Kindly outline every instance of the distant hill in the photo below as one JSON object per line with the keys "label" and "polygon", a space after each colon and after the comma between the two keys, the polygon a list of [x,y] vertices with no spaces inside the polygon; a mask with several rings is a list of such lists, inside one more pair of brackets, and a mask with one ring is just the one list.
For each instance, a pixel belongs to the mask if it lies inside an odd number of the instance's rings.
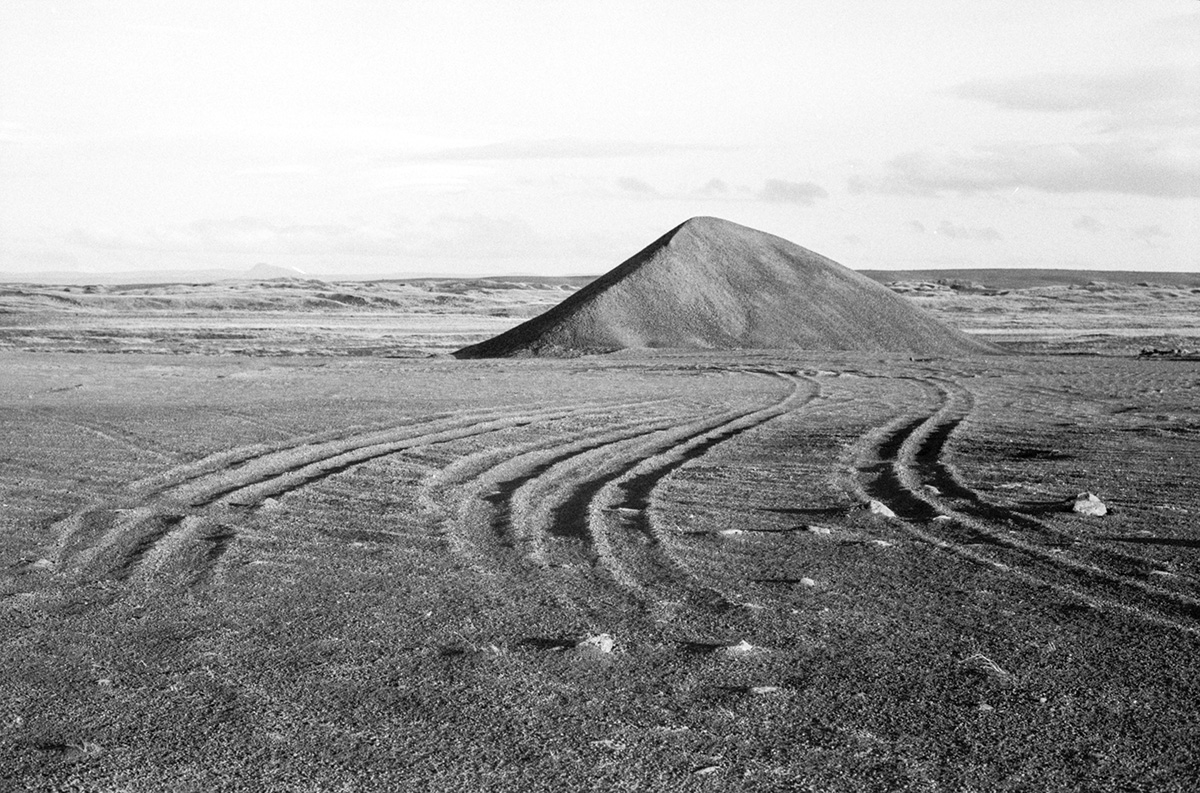
{"label": "distant hill", "polygon": [[0,283],[48,284],[59,285],[109,285],[207,283],[228,280],[268,280],[278,278],[311,278],[303,272],[294,268],[259,263],[248,270],[218,269],[184,270],[150,270],[96,273],[76,271],[48,271],[24,273],[0,273]]}
{"label": "distant hill", "polygon": [[935,282],[939,280],[970,282],[996,289],[1018,289],[1049,286],[1084,286],[1095,281],[1128,285],[1149,284],[1194,288],[1200,287],[1200,273],[1042,269],[1015,269],[942,269],[920,270],[859,270],[861,274],[883,284],[914,281]]}
{"label": "distant hill", "polygon": [[703,349],[755,348],[884,351],[924,354],[958,354],[996,351],[990,346],[943,324],[883,286],[835,262],[781,238],[720,219],[703,217],[686,221],[619,266],[587,285],[547,312],[493,338],[454,353],[461,358],[533,355],[562,356],[611,351],[626,348],[680,348]]}

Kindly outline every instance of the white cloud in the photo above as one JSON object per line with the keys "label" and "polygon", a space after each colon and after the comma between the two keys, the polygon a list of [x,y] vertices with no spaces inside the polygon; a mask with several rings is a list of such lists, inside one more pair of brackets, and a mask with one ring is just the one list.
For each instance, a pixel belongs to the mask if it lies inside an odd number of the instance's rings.
{"label": "white cloud", "polygon": [[1002,239],[1001,235],[994,227],[973,227],[957,225],[947,221],[942,221],[934,233],[941,237],[958,240],[982,241],[987,242],[998,241]]}
{"label": "white cloud", "polygon": [[1154,240],[1168,238],[1173,236],[1158,224],[1150,224],[1136,227],[1132,230],[1132,235],[1134,239],[1142,242],[1151,247],[1157,247]]}
{"label": "white cloud", "polygon": [[933,195],[946,192],[975,193],[1028,188],[1054,193],[1113,193],[1162,197],[1200,197],[1200,146],[1187,147],[1127,138],[1068,144],[1006,143],[976,148],[968,153],[916,151],[903,154],[886,163],[883,174],[866,186],[875,191],[894,194]]}
{"label": "white cloud", "polygon": [[858,178],[849,184],[851,191],[917,195],[988,193],[1027,187],[1049,193],[1104,193],[1170,198],[1200,197],[1200,75],[1188,69],[1163,67],[1100,75],[1070,74],[1040,74],[1001,79],[976,79],[942,92],[959,98],[986,102],[999,110],[1049,114],[1077,113],[1084,114],[1073,136],[1053,142],[1023,140],[998,142],[962,149],[909,151],[893,158],[871,179]]}
{"label": "white cloud", "polygon": [[814,204],[816,199],[829,197],[827,191],[818,185],[810,182],[794,182],[776,179],[768,179],[757,195],[761,200],[778,203],[789,203],[810,206]]}
{"label": "white cloud", "polygon": [[556,138],[552,139],[513,140],[441,149],[436,151],[413,155],[412,159],[442,161],[561,159],[590,159],[647,156],[655,156],[686,148],[681,146],[648,141],[625,141],[587,140],[571,138]]}
{"label": "white cloud", "polygon": [[341,256],[367,255],[449,259],[456,258],[508,258],[539,251],[543,241],[525,222],[515,218],[474,215],[442,215],[420,223],[399,220],[385,225],[315,224],[280,224],[263,218],[245,217],[201,220],[185,225],[155,227],[134,232],[124,232],[102,227],[73,230],[64,240],[74,246],[92,250],[158,252],[231,253],[263,255],[318,255]]}
{"label": "white cloud", "polygon": [[616,184],[622,190],[628,193],[644,196],[659,196],[660,192],[648,183],[640,179],[633,177],[624,177],[617,180]]}
{"label": "white cloud", "polygon": [[951,88],[946,93],[957,97],[985,101],[1003,109],[1056,112],[1086,111],[1093,112],[1124,112],[1131,108],[1166,104],[1194,98],[1200,81],[1188,71],[1158,68],[1103,75],[1063,74],[1047,74],[1023,76],[1001,80],[976,79]]}
{"label": "white cloud", "polygon": [[709,181],[697,191],[701,195],[714,197],[727,196],[730,192],[730,186],[725,181],[718,178],[714,178]]}

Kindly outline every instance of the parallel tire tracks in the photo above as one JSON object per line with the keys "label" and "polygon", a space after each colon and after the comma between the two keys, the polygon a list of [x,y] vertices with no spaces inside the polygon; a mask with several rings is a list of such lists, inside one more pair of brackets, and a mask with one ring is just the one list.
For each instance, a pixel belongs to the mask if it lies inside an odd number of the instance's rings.
{"label": "parallel tire tracks", "polygon": [[525,409],[511,408],[432,418],[395,427],[346,434],[338,432],[306,436],[264,448],[261,444],[222,452],[132,483],[129,498],[80,510],[55,525],[60,538],[56,567],[59,574],[77,582],[102,580],[139,581],[161,585],[190,587],[207,580],[235,537],[240,519],[268,498],[277,497],[371,460],[434,445],[570,417],[629,407],[598,403]]}
{"label": "parallel tire tracks", "polygon": [[968,486],[946,460],[946,444],[972,410],[972,399],[968,391],[943,381],[926,380],[924,385],[938,395],[938,407],[929,415],[900,417],[866,437],[858,450],[851,490],[862,500],[877,499],[892,508],[906,531],[925,542],[964,558],[1086,603],[1089,607],[1122,611],[1148,621],[1164,623],[1189,632],[1200,632],[1200,602],[1189,594],[1167,590],[1142,580],[1150,572],[1146,562],[1131,555],[1096,548],[1090,553],[1095,562],[1072,558],[1064,551],[1076,538],[1038,518],[990,503]]}
{"label": "parallel tire tracks", "polygon": [[478,549],[506,549],[511,557],[544,567],[594,569],[641,600],[675,595],[710,604],[722,602],[722,596],[698,585],[693,576],[669,554],[651,514],[652,492],[666,476],[720,444],[804,405],[818,394],[814,381],[790,373],[737,371],[784,385],[784,393],[767,404],[734,409],[678,424],[667,419],[638,422],[556,445],[529,447],[502,457],[495,454],[461,462],[438,475],[439,487],[456,491],[458,506],[452,520],[457,535]]}

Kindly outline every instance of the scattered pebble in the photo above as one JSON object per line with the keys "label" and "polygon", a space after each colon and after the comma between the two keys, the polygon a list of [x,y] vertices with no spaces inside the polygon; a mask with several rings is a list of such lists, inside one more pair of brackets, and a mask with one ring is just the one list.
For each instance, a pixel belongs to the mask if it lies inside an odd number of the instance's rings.
{"label": "scattered pebble", "polygon": [[871,514],[880,516],[886,518],[895,518],[897,517],[893,510],[885,504],[877,500],[872,499],[868,503],[868,508]]}
{"label": "scattered pebble", "polygon": [[1086,516],[1097,517],[1106,515],[1108,511],[1107,506],[1103,503],[1101,499],[1094,494],[1089,492],[1085,492],[1077,495],[1072,507],[1073,512]]}

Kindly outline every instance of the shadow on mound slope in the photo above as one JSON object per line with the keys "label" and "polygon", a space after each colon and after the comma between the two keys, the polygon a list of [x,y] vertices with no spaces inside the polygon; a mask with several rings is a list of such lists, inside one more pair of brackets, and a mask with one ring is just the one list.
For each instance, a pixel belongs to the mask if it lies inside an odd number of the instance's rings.
{"label": "shadow on mound slope", "polygon": [[940,355],[997,352],[993,347],[946,326],[877,283],[833,261],[779,237],[716,218],[702,217],[686,221],[628,260],[546,312],[498,336],[454,352],[455,357],[568,356],[630,348],[734,349],[741,348],[880,351]]}

